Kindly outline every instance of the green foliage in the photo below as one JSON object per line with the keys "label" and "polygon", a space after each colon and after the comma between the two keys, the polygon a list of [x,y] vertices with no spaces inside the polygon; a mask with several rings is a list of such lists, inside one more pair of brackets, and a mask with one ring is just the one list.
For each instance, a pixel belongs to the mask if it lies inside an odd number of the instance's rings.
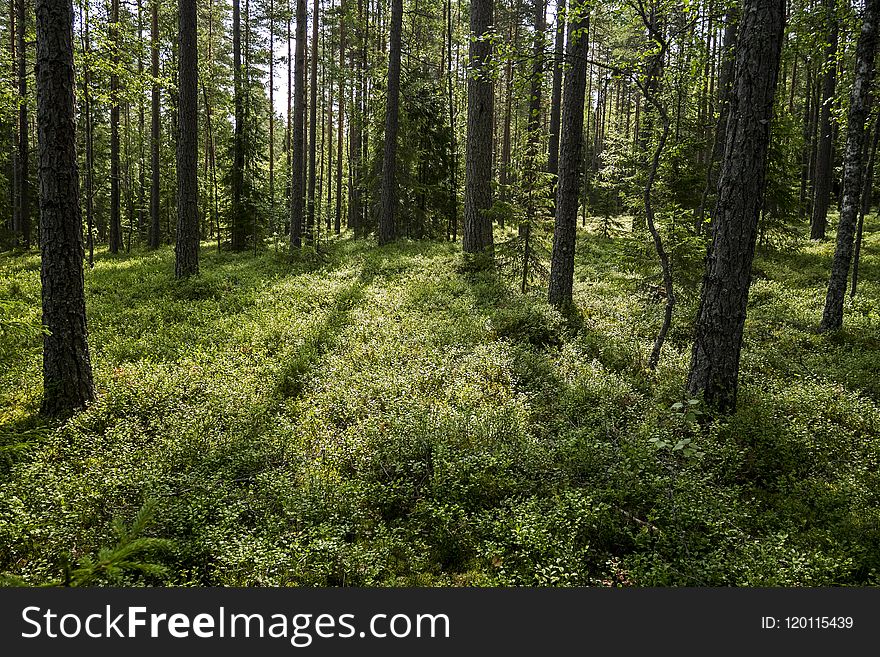
{"label": "green foliage", "polygon": [[[173,544],[165,539],[142,536],[152,520],[156,505],[154,501],[148,501],[140,508],[128,529],[118,517],[113,519],[112,528],[116,541],[115,547],[102,547],[96,555],[84,555],[73,568],[69,564],[69,555],[64,555],[61,560],[64,567],[63,579],[45,582],[44,586],[66,586],[73,587],[92,586],[98,584],[120,584],[131,581],[130,577],[132,573],[154,579],[167,575],[167,570],[163,565],[146,560],[153,552],[168,550]],[[3,572],[0,576],[0,583],[9,586],[25,586],[29,583],[20,577]]]}
{"label": "green foliage", "polygon": [[[878,585],[880,410],[876,373],[880,303],[875,277],[879,234],[873,216],[867,226],[861,293],[847,308],[847,329],[833,336],[815,334],[831,244],[808,243],[793,251],[759,250],[745,335],[739,411],[721,422],[704,416],[700,401],[682,398],[697,296],[686,283],[658,372],[644,366],[657,327],[655,258],[641,238],[626,233],[604,239],[597,226],[579,233],[575,278],[576,322],[548,308],[541,295],[522,295],[492,269],[465,267],[456,244],[406,241],[378,249],[352,240],[334,242],[323,259],[203,251],[202,275],[188,282],[173,282],[170,248],[113,258],[101,252],[86,276],[91,341],[99,398],[62,425],[39,426],[40,346],[37,335],[15,344],[16,356],[0,375],[0,431],[15,445],[0,475],[0,570],[28,585],[70,583],[200,585],[467,585],[634,586],[689,585]],[[38,261],[32,256],[2,256],[2,296],[15,299],[8,319],[30,322],[40,310]],[[675,247],[677,270],[699,265],[699,245]],[[154,500],[150,510],[135,514],[144,499]]]}

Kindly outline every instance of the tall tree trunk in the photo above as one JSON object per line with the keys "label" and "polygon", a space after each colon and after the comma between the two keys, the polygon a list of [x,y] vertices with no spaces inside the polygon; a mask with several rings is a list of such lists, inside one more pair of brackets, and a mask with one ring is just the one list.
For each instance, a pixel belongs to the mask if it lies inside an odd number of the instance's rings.
{"label": "tall tree trunk", "polygon": [[179,72],[177,157],[178,209],[175,274],[178,279],[197,274],[199,270],[198,171],[198,62],[197,35],[197,0],[179,0],[179,43],[180,63]]}
{"label": "tall tree trunk", "polygon": [[18,39],[17,53],[18,57],[19,108],[18,149],[19,175],[18,179],[19,215],[21,245],[26,248],[30,248],[31,236],[29,162],[29,146],[28,141],[29,127],[27,97],[27,65],[25,0],[18,0],[18,12],[16,24]]}
{"label": "tall tree trunk", "polygon": [[364,226],[362,205],[363,187],[362,154],[365,114],[362,104],[365,93],[365,89],[363,53],[365,46],[364,11],[363,0],[358,0],[357,33],[357,48],[352,48],[350,58],[351,64],[350,69],[353,73],[354,101],[350,124],[350,142],[349,155],[351,174],[350,186],[351,190],[348,217],[355,236],[361,235],[364,231]]}
{"label": "tall tree trunk", "polygon": [[245,93],[242,66],[241,31],[241,17],[240,0],[233,0],[232,28],[233,32],[233,91],[234,113],[233,158],[231,177],[231,249],[238,251],[246,248],[247,230],[247,220],[245,216],[242,199],[245,159],[244,129],[245,117],[244,95]]}
{"label": "tall tree trunk", "polygon": [[110,78],[110,180],[111,189],[110,202],[109,252],[114,254],[119,253],[122,243],[120,196],[120,161],[119,116],[120,112],[119,99],[119,78],[118,71],[120,50],[119,45],[119,0],[112,0],[109,29],[110,44],[112,55]]}
{"label": "tall tree trunk", "polygon": [[815,178],[815,197],[810,228],[810,239],[820,240],[825,239],[827,224],[827,214],[829,206],[833,174],[833,140],[832,113],[836,86],[838,33],[839,29],[835,10],[836,0],[826,0],[825,5],[826,19],[828,27],[828,44],[826,49],[825,66],[822,82],[821,106],[819,116],[819,139]]}
{"label": "tall tree trunk", "polygon": [[385,120],[384,151],[381,188],[381,205],[378,230],[378,241],[380,245],[394,240],[396,230],[395,220],[397,199],[396,158],[399,111],[399,92],[401,61],[401,40],[403,5],[402,0],[391,0],[391,25],[389,47],[388,80]]}
{"label": "tall tree trunk", "polygon": [[740,356],[758,221],[763,203],[774,94],[777,82],[784,23],[784,0],[744,0],[736,52],[734,84],[731,95],[725,147],[713,220],[713,241],[707,258],[699,308],[694,331],[695,338],[687,386],[688,393],[694,397],[702,396],[709,406],[722,412],[735,410]]}
{"label": "tall tree trunk", "polygon": [[41,233],[40,239],[43,325],[48,329],[43,338],[43,372],[44,394],[40,412],[49,415],[64,415],[84,406],[95,397],[87,337],[84,286],[82,232],[75,130],[76,121],[73,37],[73,9],[71,0],[36,0],[36,71]]}
{"label": "tall tree trunk", "polygon": [[843,191],[840,218],[838,225],[836,246],[820,329],[824,331],[839,329],[843,322],[843,307],[849,271],[852,259],[854,236],[859,213],[862,205],[861,200],[864,172],[864,155],[866,139],[865,125],[870,111],[870,95],[880,19],[880,0],[867,0],[860,34],[857,46],[855,72],[850,98],[844,166]]}
{"label": "tall tree trunk", "polygon": [[313,242],[315,238],[316,177],[317,151],[317,122],[318,50],[319,0],[313,0],[312,25],[311,72],[309,135],[309,160],[307,226],[306,234],[308,242]]}
{"label": "tall tree trunk", "polygon": [[558,166],[560,133],[559,135],[562,96],[562,66],[564,54],[566,17],[565,16],[565,0],[558,0],[556,12],[556,35],[554,53],[551,103],[550,110],[548,163],[547,169],[549,173],[555,176],[558,172]]}
{"label": "tall tree trunk", "polygon": [[94,155],[93,148],[94,144],[92,108],[91,99],[91,50],[89,4],[84,2],[84,24],[80,26],[83,43],[84,62],[83,69],[83,90],[84,102],[83,111],[85,115],[86,145],[86,236],[88,251],[88,263],[90,267],[94,266],[94,164]]}
{"label": "tall tree trunk", "polygon": [[[328,76],[330,80],[329,95],[329,100],[327,106],[327,139],[326,143],[327,157],[327,167],[326,178],[327,182],[326,211],[326,228],[329,236],[332,226],[332,201],[333,179],[332,175],[333,167],[333,151],[334,147],[333,126],[334,84],[334,78],[328,71]],[[331,1],[331,11],[333,6]]]}
{"label": "tall tree trunk", "polygon": [[338,114],[336,175],[336,203],[334,228],[337,235],[341,233],[341,222],[343,206],[343,197],[342,193],[343,183],[343,145],[345,106],[345,68],[344,64],[345,42],[345,0],[341,0],[340,13],[339,37],[340,41],[339,56],[339,91]]}
{"label": "tall tree trunk", "polygon": [[[19,236],[21,228],[18,201],[18,173],[19,169],[18,154],[18,135],[17,126],[18,118],[16,114],[11,121],[10,168],[9,189],[9,200],[11,216],[11,223],[10,227],[14,235]],[[9,0],[9,53],[11,70],[10,75],[11,85],[15,88],[17,79],[17,63],[16,44],[17,40],[16,17],[16,0]]]}
{"label": "tall tree trunk", "polygon": [[582,173],[584,107],[589,39],[589,4],[585,2],[578,3],[573,0],[569,6],[568,31],[565,60],[564,93],[562,110],[561,137],[555,221],[548,300],[558,308],[572,304],[573,279],[578,207]]}
{"label": "tall tree trunk", "polygon": [[462,248],[465,253],[476,253],[493,249],[492,223],[487,213],[492,203],[491,179],[492,175],[492,154],[494,95],[491,66],[492,42],[487,36],[493,24],[493,0],[471,0],[469,58],[470,63],[467,82],[468,98],[464,222]]}
{"label": "tall tree trunk", "polygon": [[[138,223],[139,240],[142,240],[145,234],[145,188],[146,184],[145,177],[145,152],[144,147],[145,141],[144,137],[145,131],[145,107],[142,89],[138,95],[138,136],[139,160]],[[137,5],[138,46],[138,72],[139,80],[143,80],[144,71],[143,50],[143,5],[142,0],[138,0]]]}
{"label": "tall tree trunk", "polygon": [[274,1],[270,0],[269,6],[269,109],[269,214],[270,230],[273,234],[274,242],[275,224],[275,161],[274,143],[275,137],[275,130],[274,84],[275,78],[274,72],[275,60],[274,42],[275,28],[275,16]]}
{"label": "tall tree trunk", "polygon": [[159,247],[160,243],[160,171],[159,167],[160,145],[160,103],[159,70],[159,55],[158,8],[159,0],[151,0],[151,74],[153,78],[151,96],[151,187],[150,198],[151,212],[150,247],[154,249]]}
{"label": "tall tree trunk", "polygon": [[296,0],[296,37],[294,75],[293,119],[292,136],[292,171],[290,217],[291,224],[290,243],[292,248],[300,248],[302,244],[302,234],[304,210],[304,200],[303,195],[305,176],[304,124],[305,120],[305,44],[307,32],[306,19],[306,0]]}
{"label": "tall tree trunk", "polygon": [[[446,79],[448,102],[448,108],[450,128],[450,141],[449,145],[450,153],[450,214],[447,224],[447,239],[453,239],[457,238],[458,214],[458,199],[457,176],[458,171],[456,137],[456,124],[454,94],[452,48],[453,34],[452,25],[452,0],[447,0],[446,5],[447,21],[446,30],[447,34],[446,51]],[[509,131],[509,113],[507,126]]]}

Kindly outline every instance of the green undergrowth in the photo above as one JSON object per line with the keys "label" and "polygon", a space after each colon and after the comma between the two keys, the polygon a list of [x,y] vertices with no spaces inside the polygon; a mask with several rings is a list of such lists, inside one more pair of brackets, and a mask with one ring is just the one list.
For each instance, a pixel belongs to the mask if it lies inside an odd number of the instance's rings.
{"label": "green undergrowth", "polygon": [[[657,372],[646,371],[647,356],[662,315],[659,272],[649,243],[628,234],[603,239],[594,228],[579,233],[574,311],[564,316],[544,304],[542,289],[520,296],[515,280],[467,265],[453,243],[405,242],[385,247],[344,239],[292,262],[282,254],[218,254],[205,246],[200,277],[175,283],[172,248],[113,257],[101,251],[86,277],[90,340],[99,399],[62,425],[48,424],[37,416],[41,391],[38,256],[0,256],[0,571],[29,584],[56,582],[67,572],[88,572],[89,583],[195,585],[637,585],[847,585],[880,583],[880,242],[876,222],[868,226],[859,296],[846,302],[846,328],[835,334],[816,333],[832,245],[803,243],[796,250],[759,252],[746,327],[739,411],[726,421],[709,421],[698,404],[682,398],[703,253],[692,244],[672,252],[680,302]],[[134,524],[142,537],[148,568],[106,568],[123,526]],[[152,520],[141,523],[145,502]]]}

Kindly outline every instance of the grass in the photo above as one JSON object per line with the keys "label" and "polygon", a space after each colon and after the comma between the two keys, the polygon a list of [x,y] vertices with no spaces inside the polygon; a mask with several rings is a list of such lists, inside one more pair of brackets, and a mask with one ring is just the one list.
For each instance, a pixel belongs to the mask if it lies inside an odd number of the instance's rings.
{"label": "grass", "polygon": [[519,296],[516,277],[473,272],[450,243],[405,242],[384,247],[344,239],[330,245],[327,255],[221,254],[204,247],[200,277],[175,283],[172,248],[113,257],[102,251],[86,277],[90,340],[99,400],[61,426],[46,424],[37,415],[41,390],[39,261],[36,255],[0,255],[0,359],[0,569],[32,584],[59,580],[66,563],[82,563],[117,541],[118,521],[131,522],[148,501],[154,518],[144,534],[167,540],[152,558],[165,568],[113,574],[105,583],[189,585],[852,585],[880,583],[880,310],[880,225],[868,224],[859,296],[846,304],[846,328],[829,336],[817,333],[832,245],[803,243],[796,250],[759,252],[746,327],[739,412],[722,423],[679,411],[698,293],[702,245],[683,241],[673,251],[681,301],[657,372],[644,367],[663,309],[655,291],[660,278],[650,246],[627,234],[603,239],[594,229],[579,234],[575,287],[578,314],[566,318],[545,306],[542,290]]}

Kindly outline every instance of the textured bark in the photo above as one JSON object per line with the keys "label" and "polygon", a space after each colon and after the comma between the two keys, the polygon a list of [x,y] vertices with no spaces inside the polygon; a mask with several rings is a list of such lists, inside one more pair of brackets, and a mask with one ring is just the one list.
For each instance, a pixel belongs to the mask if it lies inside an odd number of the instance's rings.
{"label": "textured bark", "polygon": [[180,62],[179,75],[177,156],[178,210],[175,274],[178,279],[198,273],[199,229],[198,214],[198,75],[197,24],[196,0],[179,0],[178,6],[179,20],[179,48]]}
{"label": "textured bark", "polygon": [[362,157],[364,149],[366,112],[363,103],[367,96],[365,76],[367,64],[365,58],[366,44],[365,17],[363,0],[358,0],[357,40],[358,48],[351,48],[350,61],[350,68],[355,75],[354,84],[354,108],[350,123],[350,140],[349,155],[351,172],[349,216],[348,223],[358,237],[365,232],[363,209],[364,174],[363,167],[366,159]]}
{"label": "textured bark", "polygon": [[65,415],[85,405],[95,397],[87,338],[84,289],[82,232],[75,132],[76,119],[73,38],[73,9],[71,0],[36,0],[36,71],[41,233],[41,272],[43,323],[49,332],[44,336],[43,367],[44,394],[41,410],[46,415]]}
{"label": "textured bark", "polygon": [[306,0],[296,0],[296,41],[294,67],[292,144],[290,220],[291,224],[290,243],[292,248],[300,248],[302,244],[302,233],[304,213],[305,155],[304,143],[305,111],[305,45],[307,32],[306,17]]}
{"label": "textured bark", "polygon": [[[84,108],[86,133],[86,228],[88,254],[88,262],[90,267],[94,267],[94,195],[93,191],[94,185],[94,141],[91,96],[91,76],[90,65],[86,62],[83,73]],[[86,61],[90,60],[91,52],[89,9],[88,3],[84,3],[85,20],[82,29],[83,47]]]}
{"label": "textured bark", "polygon": [[880,18],[880,0],[867,0],[860,34],[857,46],[855,72],[851,89],[844,161],[843,188],[840,218],[838,225],[836,246],[820,329],[825,331],[839,329],[843,322],[843,307],[848,275],[852,260],[855,231],[860,210],[864,172],[864,154],[867,137],[865,127],[870,110],[870,94]]}
{"label": "textured bark", "polygon": [[493,0],[472,0],[470,21],[469,68],[467,87],[468,94],[464,218],[462,246],[464,252],[475,253],[493,249],[493,238],[491,221],[486,211],[490,208],[492,201],[491,187],[494,93],[491,72],[492,43],[486,36],[493,23]]}
{"label": "textured bark", "polygon": [[342,193],[343,183],[343,150],[344,122],[345,112],[344,108],[345,102],[345,70],[344,63],[345,41],[345,0],[340,3],[339,34],[340,34],[339,67],[340,74],[339,83],[338,124],[337,137],[336,184],[336,201],[334,230],[337,235],[341,233],[341,224],[343,205],[343,197]]}
{"label": "textured bark", "polygon": [[[456,136],[456,124],[454,94],[452,47],[453,38],[452,21],[452,0],[446,0],[446,77],[450,135],[449,147],[450,151],[450,214],[447,224],[447,239],[456,239],[458,223],[458,195],[457,174],[458,170]],[[509,135],[509,112],[507,116],[508,133]]]}
{"label": "textured bark", "polygon": [[[138,173],[139,177],[138,186],[138,223],[139,239],[143,240],[145,233],[145,217],[144,198],[146,185],[145,176],[145,153],[144,149],[145,119],[145,109],[143,96],[141,92],[138,96],[138,120],[139,160]],[[143,52],[143,0],[138,0],[137,5],[138,51],[138,77],[143,80],[144,71]]]}
{"label": "textured bark", "polygon": [[827,215],[830,202],[833,172],[833,137],[832,114],[836,84],[836,64],[838,37],[838,22],[835,15],[836,0],[825,0],[826,19],[828,26],[828,43],[825,55],[825,70],[823,74],[819,116],[819,136],[815,175],[815,194],[810,229],[810,239],[821,240],[826,237]]}
{"label": "textured bark", "polygon": [[312,25],[311,71],[309,135],[309,157],[308,190],[306,235],[307,241],[312,242],[315,237],[316,168],[317,162],[317,120],[318,56],[318,39],[319,5],[318,0],[313,0]]}
{"label": "textured bark", "polygon": [[726,131],[726,141],[713,220],[713,238],[707,259],[695,329],[695,339],[687,385],[688,393],[695,397],[702,395],[709,406],[722,412],[734,410],[736,405],[740,354],[757,232],[758,221],[763,202],[774,95],[777,83],[784,22],[784,0],[744,0],[736,53],[734,85],[730,100],[730,117]]}
{"label": "textured bark", "polygon": [[25,36],[26,25],[25,0],[17,0],[17,9],[18,67],[19,100],[18,157],[19,166],[18,177],[19,216],[21,245],[26,248],[30,248],[31,234],[30,190],[29,171],[29,126],[27,96],[27,54]]}
{"label": "textured bark", "polygon": [[233,144],[233,167],[231,173],[231,249],[236,250],[242,250],[246,247],[247,233],[247,219],[244,215],[244,210],[242,200],[243,177],[245,164],[244,123],[245,119],[244,94],[244,85],[242,73],[241,20],[240,0],[233,0],[232,30],[233,34],[233,85],[234,121]]}
{"label": "textured bark", "polygon": [[552,86],[549,125],[549,146],[547,171],[555,176],[558,172],[559,146],[560,138],[559,131],[560,125],[562,94],[562,67],[564,54],[565,34],[565,0],[558,0],[556,14],[556,34],[554,54]]}
{"label": "textured bark", "polygon": [[[11,132],[9,186],[9,201],[11,218],[10,227],[11,231],[16,235],[20,233],[20,220],[18,212],[18,194],[17,190],[18,170],[18,157],[17,152],[18,146],[17,117],[13,117],[10,128]],[[17,37],[16,22],[16,5],[15,1],[9,1],[9,41],[10,75],[11,85],[15,85],[17,77],[17,67],[16,44]]]}
{"label": "textured bark", "polygon": [[149,243],[151,248],[158,248],[160,243],[160,172],[159,168],[160,142],[160,90],[158,81],[159,69],[158,0],[151,0],[151,73],[153,80],[151,95],[151,153],[150,230]]}
{"label": "textured bark", "polygon": [[555,222],[548,300],[557,307],[563,307],[572,303],[572,297],[578,202],[582,175],[582,166],[584,107],[589,40],[589,16],[586,5],[571,3],[565,61],[564,92],[562,112],[561,139]]}
{"label": "textured bark", "polygon": [[395,239],[396,229],[397,182],[396,178],[396,157],[399,114],[399,92],[401,61],[401,40],[403,5],[402,0],[391,0],[391,21],[389,46],[388,82],[385,121],[384,152],[382,168],[381,196],[378,235],[378,244],[385,244]]}
{"label": "textured bark", "polygon": [[119,132],[119,79],[117,71],[119,60],[119,0],[112,0],[109,27],[109,34],[112,55],[110,81],[110,183],[111,187],[110,200],[109,253],[118,253],[122,244],[120,201],[120,155]]}

